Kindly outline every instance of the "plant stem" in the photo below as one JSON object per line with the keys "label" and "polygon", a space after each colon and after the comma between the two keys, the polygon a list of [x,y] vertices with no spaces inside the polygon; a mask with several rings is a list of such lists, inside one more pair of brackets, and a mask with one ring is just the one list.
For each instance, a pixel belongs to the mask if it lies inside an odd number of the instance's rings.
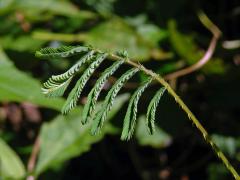
{"label": "plant stem", "polygon": [[28,180],[33,180],[35,179],[34,175],[31,174],[33,171],[35,167],[37,158],[40,148],[40,140],[39,135],[38,135],[33,146],[33,149],[28,162],[28,167],[27,165],[29,176],[25,179]]}
{"label": "plant stem", "polygon": [[163,77],[167,80],[175,79],[180,77],[191,73],[201,68],[211,59],[214,52],[216,48],[217,42],[219,39],[222,33],[218,27],[210,20],[204,12],[200,12],[199,11],[198,16],[203,25],[211,32],[213,36],[211,40],[208,48],[203,57],[196,63],[190,66],[172,73],[168,74],[165,76]]}
{"label": "plant stem", "polygon": [[201,68],[209,61],[213,54],[215,50],[217,42],[219,37],[216,37],[214,35],[209,45],[208,49],[205,53],[203,57],[196,63],[190,66],[185,68],[172,73],[166,75],[164,78],[168,80],[175,79],[185,75],[189,74],[198,70]]}
{"label": "plant stem", "polygon": [[[207,143],[211,145],[212,148],[220,160],[222,160],[222,161],[226,167],[231,173],[236,180],[240,180],[240,176],[239,175],[232,165],[230,163],[226,157],[216,144],[213,141],[206,130],[195,116],[190,110],[187,106],[182,100],[175,92],[165,80],[161,76],[146,68],[139,63],[134,62],[131,60],[127,59],[126,62],[128,64],[137,68],[138,68],[146,74],[152,77],[167,89],[168,93],[174,97],[175,101],[179,104],[182,109],[188,116],[188,117],[196,127],[201,133]],[[109,54],[109,58],[115,60],[120,60],[123,58],[114,54]]]}
{"label": "plant stem", "polygon": [[87,39],[87,34],[82,33],[76,34],[67,34],[59,33],[45,32],[37,31],[32,34],[32,36],[33,38],[43,40],[52,41],[56,41],[73,42],[82,42]]}

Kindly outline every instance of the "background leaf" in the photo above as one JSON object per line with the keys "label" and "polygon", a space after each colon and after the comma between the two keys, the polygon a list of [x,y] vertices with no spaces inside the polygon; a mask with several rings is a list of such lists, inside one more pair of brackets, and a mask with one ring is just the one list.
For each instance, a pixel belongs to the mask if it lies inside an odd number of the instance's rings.
{"label": "background leaf", "polygon": [[147,129],[145,122],[146,117],[144,116],[139,117],[139,118],[137,122],[136,131],[136,137],[138,141],[139,144],[143,146],[150,146],[156,148],[162,148],[167,146],[170,145],[171,141],[171,136],[164,131],[159,127],[157,125],[155,128],[155,133],[154,131],[153,135],[150,135]]}
{"label": "background leaf", "polygon": [[[40,133],[40,137],[41,147],[36,169],[36,174],[38,175],[47,169],[57,164],[60,164],[73,157],[76,157],[89,150],[93,144],[103,139],[104,136],[108,133],[114,133],[115,129],[108,123],[106,123],[102,130],[101,134],[97,136],[91,136],[90,131],[91,123],[85,125],[81,125],[82,107],[77,107],[73,112],[66,116],[60,115],[53,120],[49,123],[45,123],[42,128]],[[127,100],[129,97],[128,93],[117,97],[113,108],[108,117],[108,120],[114,117],[115,114],[119,111],[122,106]]]}
{"label": "background leaf", "polygon": [[25,173],[25,168],[22,162],[16,153],[0,138],[0,180],[1,178],[6,179],[16,179],[18,180],[24,177],[26,172]]}
{"label": "background leaf", "polygon": [[16,68],[15,68],[13,64],[7,57],[1,49],[0,50],[0,101],[8,101],[21,102],[26,101],[39,105],[39,106],[51,108],[56,110],[60,110],[64,102],[63,99],[59,98],[55,99],[47,99],[41,92],[41,86],[39,82],[28,75],[20,71]]}
{"label": "background leaf", "polygon": [[[88,18],[94,16],[94,13],[93,13],[86,11],[79,11],[79,9],[70,2],[68,1],[48,0],[40,0],[42,1],[34,0],[20,0],[22,1],[14,0],[10,1],[8,0],[7,3],[3,4],[0,8],[0,14],[2,13],[3,14],[10,11],[19,10],[23,11],[23,12],[28,18],[33,19],[41,19],[40,17],[36,17],[38,16],[45,12],[45,15],[51,13],[49,14],[54,14],[66,16],[75,16]],[[44,16],[41,18],[44,19]]]}
{"label": "background leaf", "polygon": [[[156,45],[156,40],[155,42],[148,40],[154,36],[157,40],[156,35],[158,33],[152,26],[147,29],[141,29],[139,34],[134,28],[130,26],[123,20],[119,18],[113,18],[112,20],[102,23],[90,30],[87,37],[85,41],[86,44],[90,44],[93,46],[107,51],[116,52],[120,50],[128,50],[129,56],[138,61],[144,61],[149,60],[152,56],[153,50],[158,51],[159,48]],[[153,34],[145,37],[144,35],[144,31],[154,31]]]}

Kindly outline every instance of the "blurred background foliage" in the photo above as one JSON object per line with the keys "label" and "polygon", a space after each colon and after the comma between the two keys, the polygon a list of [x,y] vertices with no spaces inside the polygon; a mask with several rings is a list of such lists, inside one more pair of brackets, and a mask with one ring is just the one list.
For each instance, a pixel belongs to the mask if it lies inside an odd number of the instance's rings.
{"label": "blurred background foliage", "polygon": [[[133,0],[129,1],[125,0],[0,0],[0,179],[26,179],[32,173],[40,179],[141,179],[145,180],[156,179],[197,179],[222,180],[232,178],[179,108],[171,97],[165,96],[160,104],[157,116],[157,130],[153,136],[148,135],[144,125],[144,113],[146,109],[145,105],[158,87],[154,83],[141,100],[139,117],[134,139],[128,142],[120,142],[119,135],[129,94],[145,77],[141,75],[128,84],[117,100],[102,133],[98,136],[91,136],[89,132],[89,125],[81,126],[81,117],[82,105],[87,100],[84,96],[75,111],[65,117],[60,114],[60,109],[64,102],[64,98],[48,99],[41,94],[41,83],[51,75],[59,73],[70,67],[77,59],[61,60],[39,60],[34,57],[35,51],[46,46],[56,47],[62,45],[74,45],[79,44],[90,45],[108,51],[127,50],[130,56],[156,72],[164,75],[196,63],[203,55],[208,46],[212,35],[200,22],[197,15],[199,10],[203,10],[207,15],[221,30],[223,34],[211,59],[201,70],[177,79],[172,79],[170,83],[189,106],[209,131],[215,141],[231,160],[234,166],[240,171],[240,82],[240,20],[240,0],[214,0],[210,1],[204,0]],[[88,86],[90,87],[96,82],[92,78]],[[35,150],[38,159],[32,162]]]}

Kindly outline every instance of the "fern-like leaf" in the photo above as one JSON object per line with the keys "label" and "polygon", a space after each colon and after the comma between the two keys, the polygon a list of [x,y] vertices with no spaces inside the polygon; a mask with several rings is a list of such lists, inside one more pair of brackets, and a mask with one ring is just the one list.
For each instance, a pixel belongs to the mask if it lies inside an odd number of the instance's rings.
{"label": "fern-like leaf", "polygon": [[38,51],[36,51],[35,56],[41,58],[47,59],[58,58],[64,58],[76,55],[83,52],[88,52],[90,49],[90,47],[82,46],[60,46],[62,47],[54,48],[50,47],[44,48]]}
{"label": "fern-like leaf", "polygon": [[156,110],[160,100],[164,93],[166,89],[167,88],[163,87],[159,89],[154,96],[150,102],[149,106],[148,107],[147,112],[146,123],[148,128],[149,134],[153,134],[155,130],[155,116]]}
{"label": "fern-like leaf", "polygon": [[135,91],[131,98],[128,106],[126,115],[125,115],[123,127],[121,138],[123,140],[128,140],[132,137],[134,130],[134,129],[136,122],[138,108],[137,106],[140,98],[145,89],[146,89],[151,82],[152,80],[152,78],[149,78],[146,82]]}
{"label": "fern-like leaf", "polygon": [[127,81],[135,74],[140,70],[137,68],[132,68],[122,75],[116,82],[110,90],[107,95],[100,110],[97,113],[95,118],[94,118],[92,127],[91,131],[94,135],[98,133],[102,127],[104,122],[106,119],[108,114],[111,109],[115,98],[117,94],[123,86],[125,83]]}
{"label": "fern-like leaf", "polygon": [[69,70],[64,73],[59,75],[55,75],[50,78],[55,81],[59,81],[68,79],[74,75],[79,71],[81,66],[87,62],[92,60],[93,58],[94,60],[94,56],[95,50],[94,52],[93,50],[89,52],[81,58],[80,59],[80,60],[75,63],[76,64],[72,66]]}
{"label": "fern-like leaf", "polygon": [[50,78],[47,82],[43,84],[44,87],[42,89],[42,93],[48,97],[52,98],[57,97],[59,97],[63,95],[65,91],[72,79],[73,78],[69,78],[68,80],[61,82],[54,81]]}
{"label": "fern-like leaf", "polygon": [[75,86],[70,93],[62,109],[62,113],[65,114],[66,114],[73,108],[77,105],[77,102],[80,97],[82,91],[85,85],[89,79],[92,74],[93,74],[95,70],[104,60],[109,55],[106,53],[102,54],[98,54],[95,61],[86,69],[84,73],[81,77],[77,82]]}
{"label": "fern-like leaf", "polygon": [[91,51],[85,55],[73,66],[67,71],[65,73],[58,75],[53,75],[47,82],[42,85],[44,86],[42,89],[43,94],[44,94],[48,97],[58,97],[63,95],[66,89],[71,81],[73,77],[79,70],[82,65],[88,61],[92,60],[94,57],[94,51]]}
{"label": "fern-like leaf", "polygon": [[[44,84],[43,93],[50,97],[62,96],[74,75],[79,71],[80,66],[88,60],[96,60],[87,68],[70,93],[62,110],[64,114],[68,113],[73,107],[75,107],[83,89],[88,80],[95,70],[107,56],[111,59],[118,61],[105,71],[104,72],[88,96],[87,104],[84,108],[84,113],[83,124],[87,122],[87,117],[89,117],[94,110],[97,99],[102,88],[108,77],[112,75],[123,62],[134,67],[122,75],[113,86],[108,93],[100,109],[94,117],[91,132],[96,135],[101,129],[105,120],[113,105],[114,100],[120,90],[129,79],[136,73],[141,70],[144,73],[154,79],[164,87],[159,89],[150,102],[147,111],[146,123],[150,134],[153,134],[155,126],[154,124],[156,111],[158,104],[166,89],[170,95],[174,97],[176,101],[201,133],[206,141],[210,144],[212,148],[228,169],[236,179],[240,179],[240,177],[237,172],[222,152],[212,140],[207,132],[198,120],[181,99],[163,78],[152,71],[137,63],[128,58],[128,55],[126,51],[118,51],[116,55],[112,53],[106,54],[99,50],[92,51],[94,48],[78,46],[66,46],[58,48],[46,48],[36,52],[36,57],[47,58],[60,58],[69,57],[74,55],[88,53],[88,54],[70,69],[66,72],[57,76],[53,76]],[[138,102],[142,94],[152,80],[150,78],[148,81],[136,90],[130,100],[127,112],[125,116],[121,139],[125,140],[125,139],[129,140],[134,132],[134,128],[136,123],[137,109]]]}
{"label": "fern-like leaf", "polygon": [[108,68],[102,73],[100,78],[99,78],[95,84],[95,85],[89,94],[87,100],[87,102],[84,107],[83,111],[82,124],[86,124],[88,119],[92,114],[94,112],[96,103],[99,95],[105,83],[110,76],[124,63],[124,60],[120,60],[122,61],[116,61],[113,65]]}

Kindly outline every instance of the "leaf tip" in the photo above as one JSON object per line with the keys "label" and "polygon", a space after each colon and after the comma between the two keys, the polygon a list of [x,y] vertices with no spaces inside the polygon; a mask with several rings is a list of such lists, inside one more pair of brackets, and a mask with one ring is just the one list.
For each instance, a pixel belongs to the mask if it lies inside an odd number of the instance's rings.
{"label": "leaf tip", "polygon": [[39,58],[42,57],[42,53],[40,51],[36,51],[35,53],[35,57]]}

